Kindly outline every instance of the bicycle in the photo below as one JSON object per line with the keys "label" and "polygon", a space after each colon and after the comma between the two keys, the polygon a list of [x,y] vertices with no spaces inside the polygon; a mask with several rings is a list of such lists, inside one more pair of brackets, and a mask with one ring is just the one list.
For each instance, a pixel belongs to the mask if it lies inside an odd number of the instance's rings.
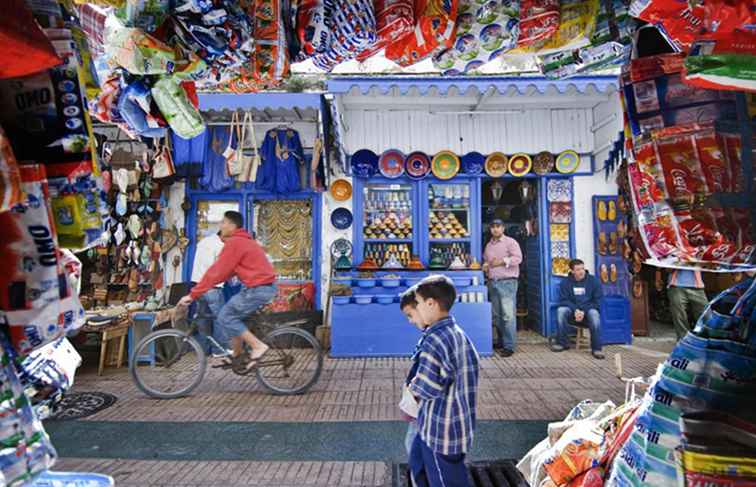
{"label": "bicycle", "polygon": [[[132,352],[129,367],[130,373],[138,388],[150,397],[161,399],[172,399],[188,395],[203,381],[207,368],[207,353],[196,337],[202,337],[220,350],[225,350],[213,337],[201,333],[193,321],[186,331],[175,328],[153,331],[141,340]],[[277,322],[275,315],[266,315],[265,319],[258,313],[247,319],[247,328],[273,328],[264,335],[263,340],[270,348],[253,369],[243,372],[236,368],[218,367],[242,376],[250,375],[254,371],[258,382],[271,393],[279,395],[290,395],[303,394],[317,382],[323,367],[323,351],[317,339],[307,331],[296,327],[307,323],[309,319],[296,319]]]}

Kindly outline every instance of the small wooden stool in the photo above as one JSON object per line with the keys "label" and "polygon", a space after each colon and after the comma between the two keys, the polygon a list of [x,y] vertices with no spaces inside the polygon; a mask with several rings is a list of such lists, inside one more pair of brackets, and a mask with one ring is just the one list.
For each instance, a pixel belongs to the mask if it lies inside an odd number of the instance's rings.
{"label": "small wooden stool", "polygon": [[129,328],[128,323],[125,325],[119,325],[105,329],[102,333],[100,356],[99,361],[98,376],[101,376],[105,367],[108,348],[109,343],[113,340],[119,339],[118,346],[117,358],[115,362],[109,361],[108,365],[115,365],[116,368],[120,368],[124,365],[126,341]]}
{"label": "small wooden stool", "polygon": [[582,326],[575,326],[576,330],[575,341],[575,347],[577,351],[584,347],[589,349],[591,348],[590,337],[590,332],[588,327]]}

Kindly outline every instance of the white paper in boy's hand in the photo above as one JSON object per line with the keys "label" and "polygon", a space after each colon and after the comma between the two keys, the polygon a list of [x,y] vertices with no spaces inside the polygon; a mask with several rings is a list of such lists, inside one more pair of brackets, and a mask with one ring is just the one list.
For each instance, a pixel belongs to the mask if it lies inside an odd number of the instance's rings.
{"label": "white paper in boy's hand", "polygon": [[412,394],[406,384],[403,388],[401,402],[400,400],[399,406],[400,410],[404,412],[407,415],[413,418],[417,418],[419,410],[419,405]]}

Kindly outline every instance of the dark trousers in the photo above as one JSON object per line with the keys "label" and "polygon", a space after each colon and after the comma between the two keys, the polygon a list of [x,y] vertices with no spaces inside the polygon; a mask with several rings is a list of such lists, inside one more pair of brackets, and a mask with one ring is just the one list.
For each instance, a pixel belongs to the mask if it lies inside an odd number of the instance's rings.
{"label": "dark trousers", "polygon": [[410,452],[409,465],[413,487],[471,487],[468,481],[467,470],[464,463],[465,454],[451,455],[443,455],[433,451],[421,440],[420,435],[416,435]]}

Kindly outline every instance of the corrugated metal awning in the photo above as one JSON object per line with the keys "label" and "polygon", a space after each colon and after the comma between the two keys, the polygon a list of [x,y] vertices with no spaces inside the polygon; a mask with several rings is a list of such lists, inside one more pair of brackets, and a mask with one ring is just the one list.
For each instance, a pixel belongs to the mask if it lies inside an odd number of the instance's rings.
{"label": "corrugated metal awning", "polygon": [[460,95],[481,94],[493,91],[501,95],[529,95],[533,94],[592,95],[617,92],[618,82],[617,76],[594,76],[576,77],[564,80],[554,80],[536,76],[530,77],[412,77],[408,76],[394,77],[341,77],[332,79],[327,82],[328,92],[336,94],[389,95],[451,96]]}
{"label": "corrugated metal awning", "polygon": [[244,94],[222,93],[198,93],[199,107],[201,111],[246,110],[278,110],[311,109],[320,110],[322,94],[316,93],[256,93]]}

